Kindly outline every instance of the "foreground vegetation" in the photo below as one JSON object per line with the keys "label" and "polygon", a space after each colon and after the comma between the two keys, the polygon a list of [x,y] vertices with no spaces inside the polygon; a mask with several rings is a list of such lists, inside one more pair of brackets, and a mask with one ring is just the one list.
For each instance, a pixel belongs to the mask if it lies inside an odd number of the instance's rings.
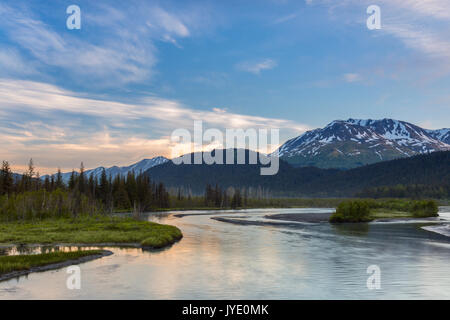
{"label": "foreground vegetation", "polygon": [[4,161],[0,170],[0,223],[0,243],[37,244],[69,243],[76,244],[94,244],[107,243],[111,245],[129,243],[139,244],[144,247],[160,248],[173,243],[182,237],[181,231],[176,227],[128,218],[113,217],[111,213],[116,210],[134,211],[136,219],[141,212],[169,206],[169,195],[163,184],[154,184],[147,175],[131,173],[126,177],[117,176],[114,180],[103,171],[99,179],[85,175],[82,163],[78,173],[73,172],[67,185],[63,182],[61,172],[42,181],[36,172],[31,159],[27,171],[21,176],[13,176],[8,162]]}
{"label": "foreground vegetation", "polygon": [[31,221],[18,221],[8,222],[0,224],[0,243],[29,244],[54,244],[58,243],[77,244],[137,244],[144,247],[159,248],[166,246],[175,242],[181,238],[182,234],[180,230],[174,226],[164,225],[146,221],[139,221],[132,218],[110,217],[99,216],[95,217],[84,216],[73,219],[69,218],[51,219],[47,219]]}
{"label": "foreground vegetation", "polygon": [[438,216],[438,206],[436,202],[432,200],[401,200],[397,199],[379,200],[367,199],[369,200],[347,200],[340,203],[337,208],[335,213],[330,218],[330,222],[334,223],[351,222],[368,222],[375,219],[386,218],[411,218],[434,217]]}
{"label": "foreground vegetation", "polygon": [[11,272],[18,271],[29,270],[32,268],[44,266],[63,262],[71,260],[76,260],[83,257],[98,255],[102,254],[102,250],[77,250],[79,251],[65,252],[55,252],[39,254],[22,255],[6,256],[0,256],[0,276]]}

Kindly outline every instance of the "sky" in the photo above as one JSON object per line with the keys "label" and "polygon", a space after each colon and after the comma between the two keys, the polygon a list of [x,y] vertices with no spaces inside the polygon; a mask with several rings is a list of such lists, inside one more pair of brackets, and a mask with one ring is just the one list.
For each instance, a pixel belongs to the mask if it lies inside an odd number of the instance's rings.
{"label": "sky", "polygon": [[[393,118],[431,129],[450,127],[450,3],[446,0],[296,0],[213,1],[193,0],[164,1],[1,0],[0,8],[0,160],[8,160],[15,171],[22,172],[31,157],[41,174],[53,172],[59,167],[64,171],[79,167],[81,160],[86,168],[101,166],[128,165],[142,159],[161,155],[170,157],[170,134],[177,128],[192,130],[194,120],[203,120],[205,128],[280,128],[281,143],[307,130],[322,127],[336,119],[359,118]],[[381,30],[368,30],[366,21],[370,15],[366,12],[369,5],[379,5],[381,14]],[[81,29],[68,29],[66,8],[75,4],[81,9]]]}

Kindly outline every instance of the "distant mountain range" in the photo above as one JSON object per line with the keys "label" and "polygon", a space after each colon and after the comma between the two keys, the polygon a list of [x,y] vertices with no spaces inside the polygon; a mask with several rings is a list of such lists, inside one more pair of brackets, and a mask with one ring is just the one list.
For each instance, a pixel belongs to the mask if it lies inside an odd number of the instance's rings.
{"label": "distant mountain range", "polygon": [[[153,167],[164,163],[170,160],[166,158],[161,156],[160,156],[149,159],[144,159],[136,163],[129,166],[123,166],[121,167],[115,166],[107,168],[102,167],[98,167],[94,169],[86,170],[85,173],[88,178],[93,173],[93,177],[99,179],[104,169],[107,176],[114,178],[118,175],[125,176],[130,172],[137,174],[144,172]],[[72,172],[67,172],[62,174],[62,179],[66,184],[69,180]],[[42,176],[43,180],[47,176]]]}
{"label": "distant mountain range", "polygon": [[291,164],[295,166],[315,166],[321,168],[334,168],[347,169],[378,162],[438,151],[450,150],[450,129],[430,130],[424,129],[410,123],[391,119],[370,120],[347,119],[349,120],[335,120],[323,128],[308,131],[303,134],[284,143],[274,154]]}
{"label": "distant mountain range", "polygon": [[[351,118],[347,120],[335,120],[323,128],[308,131],[301,135],[288,141],[273,153],[294,167],[314,167],[326,169],[350,169],[374,163],[438,151],[445,151],[450,150],[450,129],[430,130],[421,128],[408,122],[390,119],[374,120],[360,120]],[[137,174],[167,163],[169,159],[160,156],[150,159],[145,159],[129,166],[120,167],[116,166],[108,168],[100,167],[86,171],[87,176],[92,175],[98,179],[104,168],[107,175],[113,178],[120,174],[124,176],[133,171]],[[63,181],[68,182],[72,172],[62,173]],[[189,170],[196,171],[195,166],[189,166]],[[180,170],[175,167],[170,167],[175,171]],[[170,166],[165,166],[165,171]],[[247,165],[247,169],[252,167]]]}
{"label": "distant mountain range", "polygon": [[[230,187],[252,189],[267,195],[276,196],[311,197],[351,197],[370,192],[377,188],[386,191],[386,188],[396,188],[400,190],[408,190],[409,194],[415,193],[419,197],[429,196],[450,197],[450,151],[425,153],[409,157],[375,163],[346,170],[311,167],[296,167],[281,159],[279,163],[279,172],[272,176],[264,176],[260,175],[261,164],[234,164],[221,165],[217,164],[209,165],[205,163],[199,164],[183,164],[177,165],[162,156],[151,159],[145,159],[131,166],[105,168],[106,174],[114,177],[119,174],[125,175],[133,171],[137,174],[144,172],[148,174],[154,182],[163,182],[167,187],[182,188],[196,194],[203,194],[207,184],[218,185],[224,189]],[[103,167],[85,171],[88,176],[93,174],[96,179],[100,177]],[[64,173],[63,178],[67,183],[71,173]],[[253,151],[246,150],[246,163],[250,156]],[[193,160],[195,154],[189,154]]]}

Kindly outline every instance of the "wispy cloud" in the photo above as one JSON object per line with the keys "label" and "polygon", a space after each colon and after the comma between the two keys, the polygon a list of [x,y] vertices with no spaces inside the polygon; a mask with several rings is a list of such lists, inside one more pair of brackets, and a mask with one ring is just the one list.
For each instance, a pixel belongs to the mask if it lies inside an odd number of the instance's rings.
{"label": "wispy cloud", "polygon": [[[399,40],[408,48],[412,49],[414,54],[420,59],[429,61],[429,66],[434,65],[435,74],[448,74],[450,70],[450,13],[448,0],[380,0],[375,3],[381,8],[381,30],[372,33],[378,37],[383,36],[391,36]],[[366,19],[365,10],[369,5],[376,4],[371,0],[344,0],[337,2],[333,0],[307,0],[306,2],[311,5],[316,4],[326,5],[330,7],[334,19],[346,17],[346,21],[350,21],[364,28]],[[361,8],[359,17],[354,15],[355,7]],[[348,15],[350,5],[353,9],[350,12],[351,20]]]}
{"label": "wispy cloud", "polygon": [[382,0],[382,12],[384,19],[382,31],[399,39],[408,47],[440,64],[440,69],[443,66],[450,71],[450,40],[449,36],[450,28],[450,12],[448,9],[449,2],[445,0],[429,0],[425,1],[421,0],[396,0],[390,1]]}
{"label": "wispy cloud", "polygon": [[159,155],[170,156],[170,134],[174,129],[181,128],[192,130],[194,120],[202,120],[205,126],[221,129],[230,128],[267,128],[280,128],[281,139],[287,139],[310,128],[306,125],[289,120],[232,113],[224,108],[214,108],[210,110],[200,110],[189,108],[176,101],[151,96],[132,103],[126,103],[109,100],[102,100],[85,97],[49,84],[27,81],[0,80],[0,140],[5,142],[2,146],[2,156],[14,163],[26,163],[26,158],[33,157],[45,168],[54,168],[61,166],[69,169],[84,160],[87,166],[125,164],[143,157]]}
{"label": "wispy cloud", "polygon": [[[190,33],[186,25],[179,19],[175,16],[158,7],[155,8],[151,14],[155,19],[149,19],[150,21],[154,21],[167,32],[174,35],[182,37],[186,37],[190,35]],[[153,26],[150,22],[147,22],[148,25]]]}
{"label": "wispy cloud", "polygon": [[5,48],[0,48],[0,77],[13,76],[19,76],[37,74],[38,72],[36,69],[35,64],[27,62],[20,54],[16,49],[4,47]]}
{"label": "wispy cloud", "polygon": [[441,19],[450,19],[450,15],[449,4],[447,0],[382,0],[381,3],[388,5],[393,5],[407,10],[416,12],[418,14],[422,15],[426,15]]}
{"label": "wispy cloud", "polygon": [[237,64],[237,68],[240,70],[251,73],[255,74],[259,74],[264,70],[269,70],[274,68],[277,66],[277,62],[275,60],[267,58],[267,59],[260,60],[255,62],[251,62],[247,61]]}
{"label": "wispy cloud", "polygon": [[434,58],[443,58],[450,59],[450,39],[444,39],[438,34],[440,33],[426,31],[415,27],[410,25],[404,24],[406,25],[389,25],[385,27],[385,31],[397,37],[401,38],[406,45],[412,48],[423,52]]}
{"label": "wispy cloud", "polygon": [[373,0],[342,0],[338,1],[332,0],[304,0],[307,5],[321,4],[335,7],[339,6],[342,7],[359,5],[357,6],[366,7],[375,4],[381,7],[382,11],[399,10],[403,12],[408,11],[416,14],[417,15],[426,15],[437,18],[444,19],[450,19],[450,13],[448,9],[448,0],[378,0],[374,2]]}
{"label": "wispy cloud", "polygon": [[[22,68],[18,61],[30,60],[34,64],[39,63],[44,67],[55,67],[68,74],[72,81],[89,86],[118,86],[150,79],[155,72],[154,68],[158,60],[155,42],[160,41],[170,42],[179,47],[178,39],[192,36],[189,27],[183,18],[160,7],[148,4],[141,4],[141,10],[131,9],[125,7],[121,10],[102,4],[89,4],[98,7],[94,10],[82,10],[83,23],[82,28],[87,28],[95,26],[96,32],[82,37],[78,35],[84,30],[68,32],[63,27],[57,28],[45,23],[40,16],[30,10],[25,10],[4,4],[0,4],[0,26],[4,33],[22,54],[26,54],[28,58],[19,60],[19,51],[15,55],[18,60],[14,62],[17,68]],[[96,12],[94,17],[91,12]]]}
{"label": "wispy cloud", "polygon": [[361,81],[362,79],[361,75],[357,73],[347,73],[343,75],[343,77],[345,81],[350,83],[357,82]]}
{"label": "wispy cloud", "polygon": [[294,19],[297,18],[297,14],[296,13],[292,13],[278,18],[273,21],[272,24],[279,24],[284,23],[286,22]]}

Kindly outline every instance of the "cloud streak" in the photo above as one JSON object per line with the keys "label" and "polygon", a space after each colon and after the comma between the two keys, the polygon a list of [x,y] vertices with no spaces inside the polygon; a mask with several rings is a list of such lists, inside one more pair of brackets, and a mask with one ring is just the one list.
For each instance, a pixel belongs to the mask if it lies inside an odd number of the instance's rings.
{"label": "cloud streak", "polygon": [[[90,2],[89,9],[82,10],[83,25],[81,30],[69,32],[62,27],[56,28],[44,22],[40,16],[30,10],[26,10],[12,5],[0,4],[0,26],[11,43],[15,45],[17,49],[15,55],[18,61],[31,61],[35,64],[39,63],[42,68],[55,67],[60,71],[66,73],[68,77],[79,85],[102,87],[113,87],[131,83],[135,83],[150,79],[155,73],[154,68],[158,60],[155,42],[159,41],[170,42],[179,47],[177,39],[193,36],[187,23],[181,17],[158,6],[140,3],[138,10],[122,6],[118,8]],[[86,37],[84,29],[95,27],[95,33],[90,32]],[[0,51],[0,65],[4,59]],[[87,4],[81,8],[88,8]]]}
{"label": "cloud streak", "polygon": [[262,72],[260,71],[269,70],[274,68],[278,65],[276,61],[272,59],[267,58],[262,60],[254,62],[247,62],[249,61],[242,62],[237,65],[237,67],[239,70],[255,74],[259,74]]}
{"label": "cloud streak", "polygon": [[362,78],[360,74],[356,73],[347,73],[343,75],[344,80],[349,83],[358,82],[362,80]]}
{"label": "cloud streak", "polygon": [[85,161],[86,166],[111,165],[124,165],[142,158],[159,155],[170,156],[170,134],[174,129],[181,128],[192,130],[194,120],[202,120],[206,128],[217,128],[222,130],[226,128],[259,129],[281,128],[281,138],[287,139],[310,128],[306,125],[289,120],[230,113],[225,109],[198,110],[187,107],[176,101],[150,96],[133,103],[126,103],[109,100],[102,100],[85,97],[49,84],[27,81],[0,79],[0,139],[5,142],[2,148],[2,156],[14,163],[25,164],[28,158],[34,157],[44,170],[54,171],[59,165],[69,170],[78,165],[80,161]]}
{"label": "cloud streak", "polygon": [[[372,33],[378,37],[381,35],[388,35],[400,40],[406,48],[410,48],[415,55],[420,59],[429,61],[429,66],[436,70],[435,74],[444,75],[450,73],[450,15],[449,4],[447,0],[380,0],[376,3],[381,9],[381,21],[382,29]],[[338,2],[331,0],[308,0],[307,4],[312,5],[319,4],[328,6],[334,19],[347,17],[346,21],[353,21],[354,24],[365,25],[365,20],[368,16],[364,15],[365,9],[370,5],[375,4],[370,0],[343,0]],[[361,16],[357,17],[354,15],[355,10],[351,10],[352,17],[348,18],[348,9],[351,5],[352,9],[360,7]]]}
{"label": "cloud streak", "polygon": [[298,15],[296,13],[292,13],[278,18],[271,23],[275,25],[284,23],[297,18]]}

